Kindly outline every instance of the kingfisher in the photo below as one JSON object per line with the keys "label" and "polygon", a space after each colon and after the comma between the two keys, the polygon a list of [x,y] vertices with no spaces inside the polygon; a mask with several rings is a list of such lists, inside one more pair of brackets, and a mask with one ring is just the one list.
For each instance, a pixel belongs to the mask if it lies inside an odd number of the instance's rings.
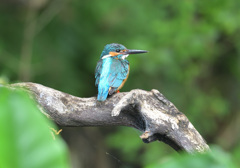
{"label": "kingfisher", "polygon": [[129,55],[130,54],[134,54],[145,53],[149,51],[141,50],[137,50],[127,49],[124,45],[115,43],[110,43],[112,44],[107,44],[104,48],[101,54],[100,59],[97,63],[97,65],[95,71],[95,76],[96,80],[95,82],[95,86],[98,87],[98,91],[97,100],[100,101],[105,101],[108,95],[112,95],[113,93],[117,92],[122,88],[128,77],[130,68],[129,63],[126,59]]}

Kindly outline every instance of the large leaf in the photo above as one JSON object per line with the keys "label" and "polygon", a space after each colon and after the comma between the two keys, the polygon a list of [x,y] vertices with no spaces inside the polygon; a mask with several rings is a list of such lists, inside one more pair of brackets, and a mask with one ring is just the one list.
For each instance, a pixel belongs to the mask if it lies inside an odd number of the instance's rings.
{"label": "large leaf", "polygon": [[62,168],[69,167],[68,159],[67,154],[67,149],[62,139],[58,136],[54,139],[51,133],[49,128],[56,128],[56,126],[44,116],[38,109],[36,105],[29,97],[25,92],[16,90],[11,90],[0,86],[0,168]]}

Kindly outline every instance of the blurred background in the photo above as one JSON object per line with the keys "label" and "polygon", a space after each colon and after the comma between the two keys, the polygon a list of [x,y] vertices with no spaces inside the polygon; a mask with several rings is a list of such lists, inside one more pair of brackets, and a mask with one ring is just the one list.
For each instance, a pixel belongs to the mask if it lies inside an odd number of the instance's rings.
{"label": "blurred background", "polygon": [[[129,79],[121,91],[129,91],[137,88],[146,90],[157,89],[167,97],[181,111],[185,114],[208,143],[214,145],[231,159],[236,165],[240,165],[240,133],[239,129],[240,117],[240,17],[240,0],[200,0],[184,0],[177,2],[173,0],[161,1],[151,0],[145,1],[129,0],[89,0],[1,0],[0,5],[0,83],[35,82],[80,97],[89,97],[97,95],[97,91],[94,85],[94,73],[96,64],[105,45],[109,43],[120,43],[131,49],[149,50],[149,54],[133,55],[128,57],[131,67]],[[100,128],[63,128],[62,136],[65,140],[70,151],[71,164],[74,168],[85,167],[143,167],[151,164],[163,162],[177,153],[169,147],[161,142],[145,144],[139,138],[140,133],[131,128],[122,127]]]}

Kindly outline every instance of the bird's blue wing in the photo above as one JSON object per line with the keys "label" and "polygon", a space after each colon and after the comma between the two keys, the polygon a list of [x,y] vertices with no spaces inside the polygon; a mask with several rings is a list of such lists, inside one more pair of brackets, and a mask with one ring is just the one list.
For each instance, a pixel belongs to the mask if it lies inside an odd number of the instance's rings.
{"label": "bird's blue wing", "polygon": [[[104,66],[108,68],[103,71],[102,66],[103,68],[104,61],[102,59],[98,61],[95,71],[95,77],[96,79],[95,84],[98,88],[98,98],[96,98],[100,101],[104,101],[109,93],[109,95],[111,95],[115,92],[116,92],[126,78],[127,78],[129,70],[129,64],[127,60],[119,60],[111,59],[111,61],[110,63],[105,60],[105,64]],[[102,76],[101,74],[102,72]]]}
{"label": "bird's blue wing", "polygon": [[95,82],[95,86],[98,86],[100,77],[100,72],[101,74],[103,60],[101,58],[97,63],[97,65],[95,71],[95,75],[96,81]]}

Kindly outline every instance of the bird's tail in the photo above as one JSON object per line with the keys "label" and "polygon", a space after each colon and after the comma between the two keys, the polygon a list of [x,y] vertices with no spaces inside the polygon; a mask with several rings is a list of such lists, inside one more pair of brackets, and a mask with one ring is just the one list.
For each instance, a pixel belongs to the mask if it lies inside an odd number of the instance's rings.
{"label": "bird's tail", "polygon": [[105,101],[108,95],[109,87],[98,87],[98,93],[97,100],[100,101]]}

